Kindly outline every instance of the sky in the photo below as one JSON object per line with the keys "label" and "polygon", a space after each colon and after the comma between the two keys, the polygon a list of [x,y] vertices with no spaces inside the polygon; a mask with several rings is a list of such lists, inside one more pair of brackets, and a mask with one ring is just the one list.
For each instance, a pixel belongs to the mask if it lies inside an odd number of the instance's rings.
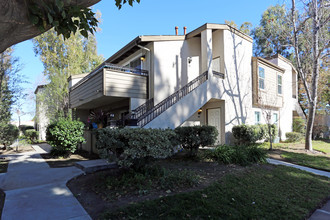
{"label": "sky", "polygon": [[[232,21],[239,25],[246,21],[252,23],[253,27],[258,26],[263,12],[269,7],[273,5],[286,3],[286,0],[186,0],[141,0],[140,4],[134,4],[133,8],[125,4],[120,11],[116,6],[114,0],[103,0],[93,6],[93,10],[102,14],[99,26],[100,30],[96,35],[98,53],[102,55],[106,59],[139,35],[175,35],[175,26],[179,26],[179,34],[183,34],[183,27],[186,26],[188,33],[193,30],[206,23],[215,23],[224,24],[225,20]],[[33,94],[38,84],[46,82],[43,76],[43,66],[38,56],[35,55],[31,40],[27,40],[14,46],[14,56],[18,57],[22,66],[21,74],[28,83],[22,85],[30,96],[22,101],[25,114],[21,116],[21,121],[32,120],[35,112],[35,103]],[[17,115],[14,111],[12,121],[18,121]]]}

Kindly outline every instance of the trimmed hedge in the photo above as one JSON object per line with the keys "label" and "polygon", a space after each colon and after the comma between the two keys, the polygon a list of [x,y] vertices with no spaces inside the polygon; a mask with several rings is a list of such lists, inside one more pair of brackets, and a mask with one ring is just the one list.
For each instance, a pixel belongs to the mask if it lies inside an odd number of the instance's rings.
{"label": "trimmed hedge", "polygon": [[46,132],[46,139],[48,143],[52,146],[52,155],[67,155],[76,151],[78,144],[85,141],[83,136],[84,130],[84,123],[80,121],[74,120],[70,118],[61,118],[57,121],[53,122],[48,125]]}
{"label": "trimmed hedge", "polygon": [[286,138],[286,142],[291,143],[301,141],[304,137],[304,135],[300,133],[296,132],[288,132],[285,134],[287,139]]}
{"label": "trimmed hedge", "polygon": [[[253,144],[260,140],[264,139],[268,140],[270,139],[269,134],[268,126],[267,124],[253,125],[248,125],[242,124],[244,125],[237,125],[232,128],[232,133],[238,145],[244,145]],[[273,140],[277,135],[278,131],[276,124],[269,125],[271,126],[270,127]]]}
{"label": "trimmed hedge", "polygon": [[178,144],[175,132],[170,129],[155,129],[133,128],[124,128],[120,129],[104,128],[96,131],[96,147],[98,148],[100,156],[111,161],[116,161],[120,167],[131,167],[138,169],[142,167],[152,159],[166,158],[173,155],[175,146]]}
{"label": "trimmed hedge", "polygon": [[178,127],[174,130],[177,135],[178,140],[183,148],[190,151],[191,155],[194,156],[196,155],[199,147],[203,147],[207,146],[214,145],[218,135],[218,131],[217,130],[214,126],[209,126],[206,125],[202,126],[196,126],[182,127]]}

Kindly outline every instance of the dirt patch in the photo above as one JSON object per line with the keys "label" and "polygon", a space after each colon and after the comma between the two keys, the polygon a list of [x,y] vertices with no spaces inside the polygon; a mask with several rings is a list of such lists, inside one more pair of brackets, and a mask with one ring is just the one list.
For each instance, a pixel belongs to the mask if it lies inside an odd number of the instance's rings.
{"label": "dirt patch", "polygon": [[5,155],[21,153],[26,152],[31,152],[35,151],[32,147],[31,145],[23,145],[21,146],[17,147],[19,148],[13,147],[14,148],[10,147],[7,147],[7,149],[3,149],[1,146],[0,150],[0,155]]}
{"label": "dirt patch", "polygon": [[66,184],[85,209],[93,219],[97,219],[104,210],[113,211],[119,208],[127,206],[131,204],[143,201],[156,199],[162,197],[179,193],[203,189],[212,183],[221,179],[225,174],[244,171],[246,168],[234,165],[219,165],[218,163],[208,162],[177,161],[176,161],[159,161],[154,165],[159,165],[162,167],[172,170],[188,170],[200,176],[200,180],[198,185],[192,188],[187,189],[187,188],[174,191],[169,191],[158,189],[153,189],[149,191],[147,195],[143,194],[134,193],[119,197],[113,201],[108,201],[103,193],[104,192],[96,192],[92,190],[96,183],[106,176],[115,176],[122,172],[118,169],[112,169],[98,172],[86,175],[82,175],[70,181]]}
{"label": "dirt patch", "polygon": [[74,166],[75,162],[83,161],[88,160],[99,159],[99,156],[95,154],[90,154],[87,152],[83,151],[79,151],[78,153],[72,154],[68,157],[65,158],[61,157],[57,157],[55,158],[53,157],[49,154],[40,154],[43,159],[47,162],[51,169],[52,168],[57,168]]}

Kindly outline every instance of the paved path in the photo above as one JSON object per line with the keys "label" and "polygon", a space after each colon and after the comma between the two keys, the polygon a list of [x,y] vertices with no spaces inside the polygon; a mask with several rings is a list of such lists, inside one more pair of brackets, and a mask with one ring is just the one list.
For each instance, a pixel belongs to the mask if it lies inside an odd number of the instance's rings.
{"label": "paved path", "polygon": [[19,154],[2,156],[10,160],[7,173],[0,175],[0,188],[4,190],[6,194],[4,207],[2,214],[2,220],[35,220],[54,219],[58,220],[75,219],[91,219],[87,213],[66,186],[66,182],[74,177],[84,173],[76,167],[58,168],[50,168],[46,162],[41,157],[38,153],[46,153],[49,149],[45,146],[33,146],[37,152],[28,152]]}
{"label": "paved path", "polygon": [[[330,172],[323,171],[302,166],[293,164],[291,163],[285,162],[278,160],[268,158],[267,161],[272,164],[279,165],[281,165],[293,167],[299,169],[319,175],[324,176],[330,178]],[[309,219],[310,220],[330,220],[330,199],[321,209],[317,209],[311,216]]]}

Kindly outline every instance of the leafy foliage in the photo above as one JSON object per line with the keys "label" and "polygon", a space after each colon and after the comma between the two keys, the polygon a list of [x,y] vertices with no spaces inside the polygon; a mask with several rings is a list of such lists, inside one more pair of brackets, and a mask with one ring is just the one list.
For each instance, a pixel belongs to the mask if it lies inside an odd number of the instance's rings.
{"label": "leafy foliage", "polygon": [[293,132],[304,133],[305,133],[305,120],[299,117],[295,117],[294,119],[293,117]]}
{"label": "leafy foliage", "polygon": [[286,142],[290,143],[295,142],[301,141],[303,138],[304,137],[303,134],[296,132],[288,132],[285,134],[287,139],[286,138]]}
{"label": "leafy foliage", "polygon": [[177,127],[175,130],[178,140],[182,147],[187,150],[190,150],[192,156],[196,156],[199,146],[203,147],[213,145],[217,139],[218,133],[217,129],[215,128],[216,127],[203,125],[204,126],[199,126]]}
{"label": "leafy foliage", "polygon": [[232,133],[234,137],[239,145],[243,145],[253,143],[264,138],[265,138],[266,133],[264,127],[265,126],[257,125],[248,125],[242,124],[244,125],[237,125],[232,128]]}
{"label": "leafy foliage", "polygon": [[78,30],[85,37],[87,38],[89,33],[93,34],[95,32],[98,25],[97,19],[95,17],[95,13],[89,8],[83,7],[76,5],[69,5],[65,6],[64,0],[57,0],[52,3],[41,0],[30,0],[28,7],[30,16],[30,22],[38,27],[41,32],[47,31],[48,27],[54,27],[54,28],[58,35],[63,35],[64,39],[70,38],[72,32],[74,35]]}
{"label": "leafy foliage", "polygon": [[39,132],[34,129],[29,129],[25,130],[24,134],[27,139],[32,143],[35,143],[37,141],[39,134]]}
{"label": "leafy foliage", "polygon": [[244,166],[249,165],[255,163],[265,162],[266,160],[266,151],[263,149],[255,145],[250,145],[246,146],[240,145],[236,146],[220,145],[213,150],[209,150],[206,154],[206,158],[212,159],[220,163],[227,164],[238,164]]}
{"label": "leafy foliage", "polygon": [[168,129],[158,129],[128,128],[119,129],[105,128],[96,131],[96,145],[99,151],[100,156],[107,159],[118,162],[119,165],[123,167],[131,167],[138,169],[145,166],[149,161],[153,159],[166,158],[174,154],[174,148],[177,144],[175,131]]}
{"label": "leafy foliage", "polygon": [[285,5],[274,5],[276,6],[271,6],[264,12],[260,21],[260,26],[256,27],[252,32],[253,37],[255,42],[254,47],[254,56],[260,56],[267,57],[278,53],[287,58],[292,55],[292,51],[288,50],[288,44],[291,42],[287,35],[290,29],[289,22],[290,21],[286,19],[291,15],[286,11]]}
{"label": "leafy foliage", "polygon": [[8,124],[0,123],[0,143],[4,145],[5,146],[11,145],[18,137],[19,135],[19,131],[17,127],[11,124]]}
{"label": "leafy foliage", "polygon": [[85,39],[80,33],[79,31],[66,40],[61,36],[57,36],[55,30],[53,29],[37,37],[33,40],[34,48],[36,55],[39,55],[44,67],[43,75],[45,75],[49,82],[44,88],[42,93],[38,94],[37,100],[41,103],[47,112],[47,116],[50,120],[54,120],[61,115],[67,116],[69,111],[68,88],[68,83],[67,79],[71,75],[86,73],[90,72],[97,66],[103,62],[103,57],[98,55],[97,54],[97,50],[95,37],[91,35],[89,39]]}
{"label": "leafy foliage", "polygon": [[49,124],[47,128],[46,135],[46,139],[48,143],[52,146],[52,154],[65,155],[75,152],[78,144],[85,141],[83,136],[84,130],[84,125],[81,121],[73,120],[70,118],[60,118],[60,119]]}
{"label": "leafy foliage", "polygon": [[138,3],[140,3],[140,0],[119,0],[115,0],[116,3],[115,3],[119,10],[120,8],[121,10],[122,5],[123,5],[127,3],[131,6],[133,6],[133,3],[136,1]]}

